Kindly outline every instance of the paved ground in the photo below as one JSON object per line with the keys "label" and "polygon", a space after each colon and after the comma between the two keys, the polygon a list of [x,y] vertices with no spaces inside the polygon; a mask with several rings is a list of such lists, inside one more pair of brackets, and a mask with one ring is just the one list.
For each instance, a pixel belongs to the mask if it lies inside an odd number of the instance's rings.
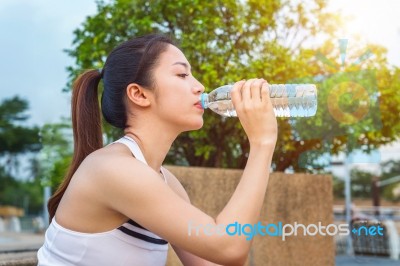
{"label": "paved ground", "polygon": [[0,235],[0,266],[18,266],[37,265],[36,254],[37,250],[40,248],[44,241],[44,235],[42,234],[18,233],[3,232]]}
{"label": "paved ground", "polygon": [[19,253],[9,253],[1,254],[0,252],[0,266],[37,266],[37,261],[36,252],[23,252]]}
{"label": "paved ground", "polygon": [[44,234],[22,233],[2,232],[0,235],[0,253],[7,253],[15,251],[34,251],[38,249],[43,244],[44,240]]}

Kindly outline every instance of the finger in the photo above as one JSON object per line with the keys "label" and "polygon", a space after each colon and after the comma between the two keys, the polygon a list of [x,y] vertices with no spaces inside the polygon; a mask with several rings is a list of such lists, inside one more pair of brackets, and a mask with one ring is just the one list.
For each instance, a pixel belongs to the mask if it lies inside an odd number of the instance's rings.
{"label": "finger", "polygon": [[254,100],[256,102],[261,102],[261,89],[263,81],[262,79],[256,79],[253,83],[251,87],[251,94],[252,100]]}
{"label": "finger", "polygon": [[243,102],[245,102],[251,100],[251,87],[255,79],[249,79],[251,80],[247,80],[245,84],[243,85],[242,90],[242,98]]}
{"label": "finger", "polygon": [[243,85],[245,82],[245,80],[241,80],[243,81],[236,82],[233,87],[230,93],[231,95],[231,99],[234,106],[235,107],[242,102],[242,93],[241,93]]}
{"label": "finger", "polygon": [[270,101],[270,96],[269,85],[267,81],[264,81],[263,85],[262,83],[261,92],[261,101],[264,102]]}

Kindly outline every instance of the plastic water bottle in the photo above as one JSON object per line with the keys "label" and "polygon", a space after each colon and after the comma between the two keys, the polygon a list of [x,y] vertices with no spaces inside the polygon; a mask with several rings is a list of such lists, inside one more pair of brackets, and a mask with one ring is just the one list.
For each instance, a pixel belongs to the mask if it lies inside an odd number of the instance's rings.
{"label": "plastic water bottle", "polygon": [[[269,88],[270,96],[276,117],[306,117],[315,116],[317,109],[317,90],[315,84],[269,84]],[[237,115],[232,102],[230,92],[234,85],[225,85],[216,89],[209,93],[203,93],[200,97],[201,104],[204,109],[208,108],[224,117],[236,117]]]}

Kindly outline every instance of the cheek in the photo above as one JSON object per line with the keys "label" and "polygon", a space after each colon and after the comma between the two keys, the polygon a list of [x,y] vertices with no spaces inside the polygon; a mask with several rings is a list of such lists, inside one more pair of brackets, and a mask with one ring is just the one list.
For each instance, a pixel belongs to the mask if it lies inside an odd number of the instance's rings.
{"label": "cheek", "polygon": [[171,78],[171,77],[165,77],[162,83],[159,79],[157,82],[157,96],[156,103],[161,106],[168,106],[173,105],[180,101],[178,99],[183,97],[182,93],[177,86],[177,85]]}
{"label": "cheek", "polygon": [[160,96],[157,103],[158,104],[158,108],[160,112],[167,112],[175,110],[180,110],[182,107],[182,101],[178,96],[171,93],[171,94]]}
{"label": "cheek", "polygon": [[189,103],[185,102],[182,97],[165,97],[158,107],[158,117],[165,121],[168,121],[168,123],[173,124],[177,126],[182,127],[183,131],[187,131],[200,129],[204,124],[203,117],[196,109],[196,108]]}
{"label": "cheek", "polygon": [[180,120],[182,119],[187,121],[191,117],[192,120],[193,118],[192,114],[196,111],[194,106],[193,97],[191,94],[190,88],[186,83],[179,80],[176,80],[170,77],[166,77],[162,83],[159,79],[157,83],[158,91],[156,101],[156,105],[157,112],[159,116],[164,117],[169,120],[174,118]]}
{"label": "cheek", "polygon": [[165,111],[167,109],[177,109],[182,110],[182,108],[188,107],[190,106],[190,102],[188,100],[189,98],[186,91],[181,90],[177,87],[174,87],[171,83],[171,85],[163,87],[163,91],[159,91],[157,99],[157,104],[159,108]]}

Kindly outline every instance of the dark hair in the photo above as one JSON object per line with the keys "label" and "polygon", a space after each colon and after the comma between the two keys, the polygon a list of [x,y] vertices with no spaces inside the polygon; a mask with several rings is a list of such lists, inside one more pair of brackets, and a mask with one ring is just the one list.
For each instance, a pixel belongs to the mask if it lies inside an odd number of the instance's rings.
{"label": "dark hair", "polygon": [[98,84],[103,77],[104,90],[101,99],[101,105],[102,113],[106,121],[115,127],[123,129],[127,126],[127,112],[125,104],[126,90],[127,86],[132,83],[136,83],[147,89],[154,89],[154,78],[152,74],[160,56],[167,48],[169,43],[175,45],[171,39],[161,34],[151,34],[140,37],[131,39],[117,46],[109,55],[105,63],[103,70],[89,70],[80,75],[73,84],[72,105],[72,121],[74,140],[74,152],[71,164],[67,174],[63,181],[48,203],[48,208],[50,221],[54,216],[60,201],[66,190],[74,173],[82,162],[89,154],[103,146],[101,124],[101,120],[98,97]]}

